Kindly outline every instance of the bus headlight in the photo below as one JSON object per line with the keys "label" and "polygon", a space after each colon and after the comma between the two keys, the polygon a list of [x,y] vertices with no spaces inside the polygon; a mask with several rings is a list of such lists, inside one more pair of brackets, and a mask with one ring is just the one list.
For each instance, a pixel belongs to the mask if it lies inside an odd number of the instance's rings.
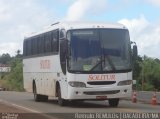
{"label": "bus headlight", "polygon": [[118,86],[129,85],[133,84],[132,83],[132,80],[127,80],[123,81],[120,81],[118,84]]}
{"label": "bus headlight", "polygon": [[73,87],[86,87],[86,84],[82,82],[78,82],[73,81],[69,82],[69,85]]}

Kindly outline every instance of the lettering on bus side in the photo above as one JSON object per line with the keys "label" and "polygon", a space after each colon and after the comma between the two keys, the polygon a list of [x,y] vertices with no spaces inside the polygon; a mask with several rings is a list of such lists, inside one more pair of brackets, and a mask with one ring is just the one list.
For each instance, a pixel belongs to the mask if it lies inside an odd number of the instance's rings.
{"label": "lettering on bus side", "polygon": [[116,79],[115,75],[94,75],[90,74],[88,77],[88,80],[113,80],[111,81],[115,80],[116,80]]}
{"label": "lettering on bus side", "polygon": [[50,60],[41,60],[40,63],[40,69],[50,69]]}

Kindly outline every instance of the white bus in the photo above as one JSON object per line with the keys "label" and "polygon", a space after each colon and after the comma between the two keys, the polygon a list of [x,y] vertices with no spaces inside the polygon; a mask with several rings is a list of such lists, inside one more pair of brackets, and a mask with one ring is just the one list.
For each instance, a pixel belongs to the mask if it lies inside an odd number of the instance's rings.
{"label": "white bus", "polygon": [[121,98],[127,97],[131,96],[132,88],[132,57],[137,55],[137,48],[135,44],[132,51],[131,44],[129,34],[129,32],[126,27],[120,24],[94,23],[70,22],[54,23],[47,29],[43,31],[29,35],[30,36],[25,37],[23,47],[23,55],[24,53],[23,65],[24,87],[26,91],[33,92],[35,101],[47,101],[49,96],[58,98],[58,104],[62,106],[66,104],[66,102],[70,101],[79,100],[108,100],[110,106],[118,106],[120,97]]}

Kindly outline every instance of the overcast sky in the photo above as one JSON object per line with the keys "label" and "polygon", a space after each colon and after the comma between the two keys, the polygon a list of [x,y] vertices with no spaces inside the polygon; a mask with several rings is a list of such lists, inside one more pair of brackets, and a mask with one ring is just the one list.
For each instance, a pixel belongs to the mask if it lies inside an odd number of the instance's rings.
{"label": "overcast sky", "polygon": [[0,0],[0,54],[5,53],[10,53],[11,55],[15,55],[16,50],[21,49],[22,51],[24,35],[33,32],[38,31],[46,26],[58,21],[89,21],[117,22],[121,23],[127,26],[130,32],[131,40],[136,42],[138,46],[139,53],[141,56],[144,55],[155,58],[160,58],[160,0]]}

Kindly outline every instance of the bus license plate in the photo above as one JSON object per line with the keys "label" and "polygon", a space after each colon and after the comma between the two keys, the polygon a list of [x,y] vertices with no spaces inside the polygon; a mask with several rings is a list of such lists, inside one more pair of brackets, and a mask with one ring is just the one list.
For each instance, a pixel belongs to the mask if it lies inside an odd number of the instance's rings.
{"label": "bus license plate", "polygon": [[96,99],[107,99],[107,96],[96,96]]}

